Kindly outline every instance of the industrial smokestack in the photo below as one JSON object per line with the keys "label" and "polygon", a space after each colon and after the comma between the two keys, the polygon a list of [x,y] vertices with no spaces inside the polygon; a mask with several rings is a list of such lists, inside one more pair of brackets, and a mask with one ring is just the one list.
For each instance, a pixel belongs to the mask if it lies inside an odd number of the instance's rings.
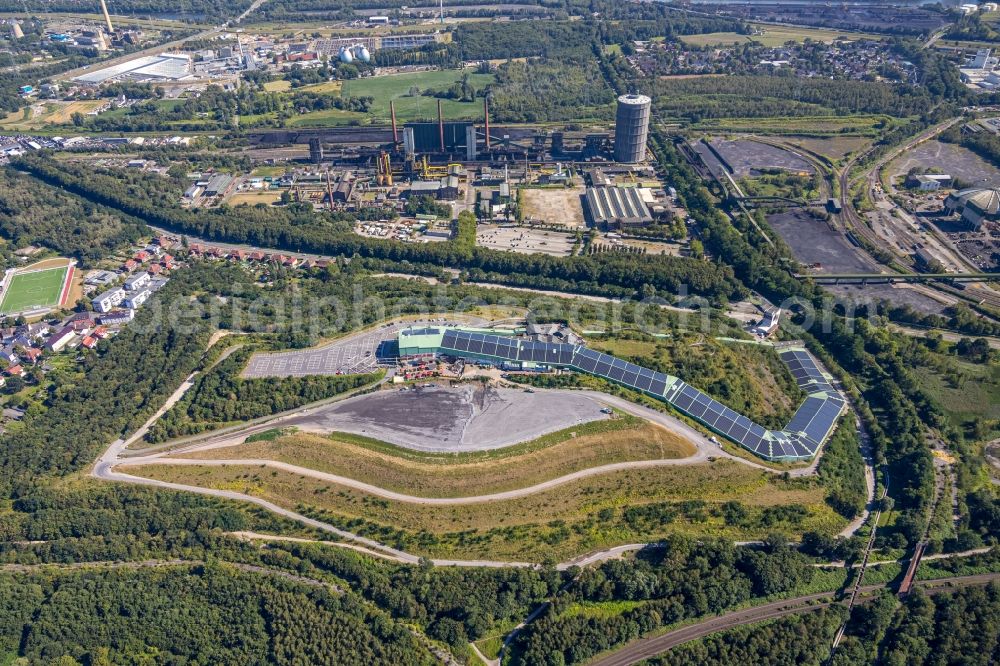
{"label": "industrial smokestack", "polygon": [[113,34],[114,30],[105,0],[100,0],[100,4],[109,34]]}
{"label": "industrial smokestack", "polygon": [[443,154],[446,150],[445,145],[445,139],[442,108],[442,103],[439,98],[437,102],[438,118],[440,141],[440,150]]}
{"label": "industrial smokestack", "polygon": [[484,95],[484,107],[485,129],[485,146],[487,151],[489,151],[491,142],[490,135],[490,125],[489,114],[488,97]]}
{"label": "industrial smokestack", "polygon": [[398,138],[396,117],[393,100],[390,100],[390,107],[393,139],[394,146],[398,144],[399,140]]}

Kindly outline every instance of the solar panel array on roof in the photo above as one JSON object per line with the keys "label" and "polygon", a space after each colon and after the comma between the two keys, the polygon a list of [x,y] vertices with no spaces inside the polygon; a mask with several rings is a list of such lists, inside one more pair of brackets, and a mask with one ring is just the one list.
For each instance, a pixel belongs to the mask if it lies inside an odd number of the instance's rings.
{"label": "solar panel array on roof", "polygon": [[[496,335],[449,329],[444,329],[440,352],[456,356],[470,356],[571,368],[601,377],[660,398],[722,435],[760,456],[770,459],[812,458],[833,429],[845,405],[844,399],[832,385],[811,355],[803,350],[783,350],[778,354],[788,366],[797,383],[808,395],[783,431],[770,431],[697,389],[675,378],[584,347],[565,344],[536,342]],[[428,328],[411,330],[414,335],[439,333],[438,329]]]}
{"label": "solar panel array on roof", "polygon": [[440,330],[436,328],[410,328],[404,330],[404,334],[410,336],[433,335],[438,335],[440,332]]}

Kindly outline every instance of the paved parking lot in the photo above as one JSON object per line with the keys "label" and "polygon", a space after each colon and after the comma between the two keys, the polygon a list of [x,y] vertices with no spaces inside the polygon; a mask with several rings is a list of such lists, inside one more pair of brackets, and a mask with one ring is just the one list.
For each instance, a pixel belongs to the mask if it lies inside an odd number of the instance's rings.
{"label": "paved parking lot", "polygon": [[477,244],[491,249],[511,251],[525,254],[542,253],[554,256],[569,256],[576,235],[549,230],[526,227],[509,227],[486,224],[480,224],[477,228]]}
{"label": "paved parking lot", "polygon": [[[241,376],[248,378],[281,377],[297,377],[309,375],[360,374],[374,371],[378,366],[377,350],[382,342],[395,339],[399,330],[415,324],[415,322],[398,322],[353,334],[320,347],[282,352],[264,352],[253,354]],[[443,322],[439,320],[433,323],[457,325],[460,322]]]}

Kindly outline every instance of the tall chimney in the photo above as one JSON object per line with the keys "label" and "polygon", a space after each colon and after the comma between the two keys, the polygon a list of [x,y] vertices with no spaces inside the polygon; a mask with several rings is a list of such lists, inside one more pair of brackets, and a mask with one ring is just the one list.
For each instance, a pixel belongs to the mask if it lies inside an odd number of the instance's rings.
{"label": "tall chimney", "polygon": [[395,110],[394,105],[394,101],[390,99],[390,106],[392,129],[394,149],[399,142],[397,130],[397,124]]}
{"label": "tall chimney", "polygon": [[100,0],[100,4],[109,34],[113,34],[114,30],[105,0]]}
{"label": "tall chimney", "polygon": [[485,146],[487,151],[489,151],[491,143],[490,134],[490,125],[489,114],[488,97],[484,95],[484,107],[485,129]]}
{"label": "tall chimney", "polygon": [[440,150],[443,154],[446,150],[445,145],[445,139],[442,108],[442,103],[439,98],[437,102],[438,118],[440,141]]}

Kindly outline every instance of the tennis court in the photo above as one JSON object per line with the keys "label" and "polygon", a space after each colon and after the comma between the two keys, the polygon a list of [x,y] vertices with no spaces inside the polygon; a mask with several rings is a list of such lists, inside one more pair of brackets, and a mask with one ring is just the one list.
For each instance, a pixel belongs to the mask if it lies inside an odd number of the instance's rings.
{"label": "tennis court", "polygon": [[61,267],[32,270],[14,274],[10,280],[9,285],[0,302],[0,313],[14,313],[61,305],[64,296],[68,291],[69,273],[73,266],[65,265]]}

